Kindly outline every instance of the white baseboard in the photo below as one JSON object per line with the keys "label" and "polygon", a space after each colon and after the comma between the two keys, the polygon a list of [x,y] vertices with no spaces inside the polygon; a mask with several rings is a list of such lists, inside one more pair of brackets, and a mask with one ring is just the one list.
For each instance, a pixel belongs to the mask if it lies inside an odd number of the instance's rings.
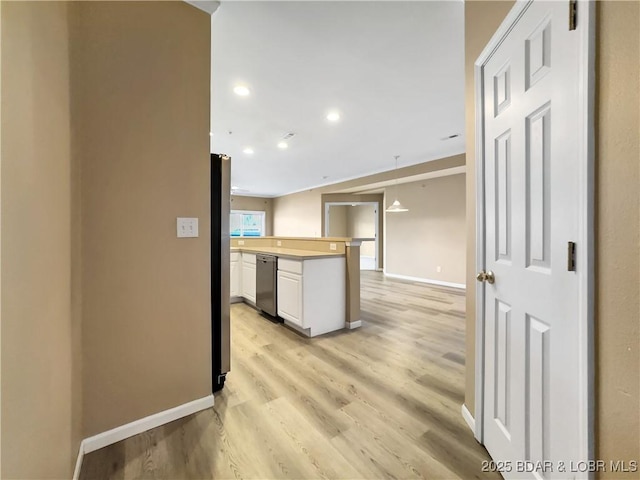
{"label": "white baseboard", "polygon": [[464,284],[443,281],[431,279],[427,279],[418,277],[414,277],[396,274],[392,274],[385,271],[384,274],[387,277],[415,282],[424,283],[455,288],[466,290],[466,285]]}
{"label": "white baseboard", "polygon": [[151,415],[82,440],[74,473],[74,480],[79,478],[82,461],[84,455],[138,434],[198,412],[214,406],[214,395],[210,395],[152,415]]}
{"label": "white baseboard", "polygon": [[465,404],[463,404],[461,408],[461,412],[464,419],[467,424],[471,430],[474,434],[475,436],[475,420],[474,418],[469,411]]}
{"label": "white baseboard", "polygon": [[361,319],[356,321],[353,321],[345,324],[345,327],[348,329],[353,329],[361,327],[362,323]]}

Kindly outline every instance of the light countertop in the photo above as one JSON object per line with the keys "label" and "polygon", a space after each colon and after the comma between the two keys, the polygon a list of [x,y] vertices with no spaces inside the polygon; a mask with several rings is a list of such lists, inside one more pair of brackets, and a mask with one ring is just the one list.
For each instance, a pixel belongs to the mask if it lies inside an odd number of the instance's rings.
{"label": "light countertop", "polygon": [[243,246],[239,247],[231,247],[231,252],[246,252],[258,254],[267,254],[279,257],[296,259],[300,260],[339,257],[345,257],[345,254],[339,253],[321,252],[306,250],[294,249],[278,247],[260,247],[250,246],[248,247]]}

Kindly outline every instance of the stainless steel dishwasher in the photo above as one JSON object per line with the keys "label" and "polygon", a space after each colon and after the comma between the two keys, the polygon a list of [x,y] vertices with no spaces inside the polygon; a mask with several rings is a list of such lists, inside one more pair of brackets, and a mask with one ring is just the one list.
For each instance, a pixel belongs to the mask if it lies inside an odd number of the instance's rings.
{"label": "stainless steel dishwasher", "polygon": [[256,259],[256,306],[262,311],[273,317],[277,317],[277,302],[276,289],[277,281],[276,277],[277,273],[277,257],[271,255],[257,254]]}

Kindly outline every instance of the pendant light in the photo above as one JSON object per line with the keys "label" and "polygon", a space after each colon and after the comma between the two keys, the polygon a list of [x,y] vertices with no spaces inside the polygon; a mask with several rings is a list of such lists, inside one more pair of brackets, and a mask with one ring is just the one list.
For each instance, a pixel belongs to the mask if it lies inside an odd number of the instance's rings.
{"label": "pendant light", "polygon": [[399,156],[394,156],[395,160],[395,171],[396,175],[395,180],[395,199],[391,206],[386,209],[386,212],[391,213],[408,212],[409,210],[401,204],[397,198],[398,184],[398,160]]}

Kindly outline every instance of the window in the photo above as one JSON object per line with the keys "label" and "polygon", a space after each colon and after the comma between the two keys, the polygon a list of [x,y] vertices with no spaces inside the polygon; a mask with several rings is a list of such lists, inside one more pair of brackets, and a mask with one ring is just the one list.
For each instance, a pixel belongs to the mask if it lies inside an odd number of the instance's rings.
{"label": "window", "polygon": [[230,216],[230,233],[231,237],[258,237],[265,236],[265,211],[254,211],[232,210]]}

